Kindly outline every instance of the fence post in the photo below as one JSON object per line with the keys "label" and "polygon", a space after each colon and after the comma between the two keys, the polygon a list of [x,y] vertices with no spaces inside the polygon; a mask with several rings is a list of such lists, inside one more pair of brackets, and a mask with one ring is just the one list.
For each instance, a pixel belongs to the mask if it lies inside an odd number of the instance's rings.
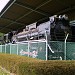
{"label": "fence post", "polygon": [[11,53],[11,43],[10,45],[10,55]]}
{"label": "fence post", "polygon": [[6,52],[6,43],[5,45],[5,54]]}
{"label": "fence post", "polygon": [[65,43],[64,47],[64,51],[65,57],[64,58],[66,61],[66,45],[67,39],[69,35],[69,32],[66,36],[65,41],[64,45]]}
{"label": "fence post", "polygon": [[2,45],[0,45],[0,50],[1,48],[0,53],[2,53]]}
{"label": "fence post", "polygon": [[2,52],[2,44],[1,46],[1,54]]}
{"label": "fence post", "polygon": [[18,42],[17,44],[17,56],[18,54]]}
{"label": "fence post", "polygon": [[28,56],[29,58],[30,51],[29,46],[30,48],[30,43],[29,45],[30,42],[28,40]]}
{"label": "fence post", "polygon": [[66,42],[65,40],[64,47],[64,58],[66,61]]}
{"label": "fence post", "polygon": [[48,60],[48,50],[47,43],[48,43],[47,39],[47,35],[46,31],[45,31],[46,43],[46,60]]}

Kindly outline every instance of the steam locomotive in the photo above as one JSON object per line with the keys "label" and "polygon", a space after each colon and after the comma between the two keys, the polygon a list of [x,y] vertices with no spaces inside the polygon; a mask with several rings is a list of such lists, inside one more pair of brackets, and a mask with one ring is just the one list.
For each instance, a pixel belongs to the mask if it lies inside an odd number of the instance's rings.
{"label": "steam locomotive", "polygon": [[6,34],[8,35],[4,35],[4,39],[3,39],[5,43],[8,42],[13,42],[14,43],[18,41],[19,42],[29,40],[34,40],[45,39],[45,30],[47,35],[48,35],[48,40],[57,41],[64,41],[67,34],[69,34],[69,36],[67,40],[70,41],[72,40],[72,29],[69,23],[69,21],[68,16],[64,15],[58,15],[60,16],[55,15],[51,17],[50,16],[49,20],[43,23],[40,23],[38,26],[37,23],[39,22],[26,26],[25,30],[24,28],[23,31],[18,33],[14,32],[10,32]]}

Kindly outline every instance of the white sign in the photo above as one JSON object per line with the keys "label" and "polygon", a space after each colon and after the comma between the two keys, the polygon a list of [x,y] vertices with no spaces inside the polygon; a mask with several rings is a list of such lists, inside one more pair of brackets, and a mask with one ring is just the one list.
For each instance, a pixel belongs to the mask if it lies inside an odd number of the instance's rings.
{"label": "white sign", "polygon": [[27,52],[22,49],[21,48],[20,55],[24,55],[28,54],[26,55],[30,54],[28,55],[32,57],[32,58],[36,58],[38,56],[38,52],[34,50],[35,51],[29,52]]}

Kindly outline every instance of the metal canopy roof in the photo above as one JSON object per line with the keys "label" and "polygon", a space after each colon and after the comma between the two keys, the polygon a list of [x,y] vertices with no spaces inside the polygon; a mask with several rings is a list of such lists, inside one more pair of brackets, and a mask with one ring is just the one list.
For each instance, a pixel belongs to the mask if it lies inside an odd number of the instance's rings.
{"label": "metal canopy roof", "polygon": [[75,0],[16,0],[14,4],[4,13],[5,14],[1,16],[0,21],[0,32],[6,33],[12,30],[19,30],[25,27],[26,25],[36,22],[43,20],[53,15],[57,14],[61,14],[68,13],[68,15],[71,15],[71,12],[74,11],[75,7]]}

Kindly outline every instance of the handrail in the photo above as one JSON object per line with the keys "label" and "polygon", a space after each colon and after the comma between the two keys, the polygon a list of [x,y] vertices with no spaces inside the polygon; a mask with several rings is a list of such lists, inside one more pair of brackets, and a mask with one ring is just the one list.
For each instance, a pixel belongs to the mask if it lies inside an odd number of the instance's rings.
{"label": "handrail", "polygon": [[47,44],[47,45],[52,53],[54,53],[54,52],[48,43]]}

